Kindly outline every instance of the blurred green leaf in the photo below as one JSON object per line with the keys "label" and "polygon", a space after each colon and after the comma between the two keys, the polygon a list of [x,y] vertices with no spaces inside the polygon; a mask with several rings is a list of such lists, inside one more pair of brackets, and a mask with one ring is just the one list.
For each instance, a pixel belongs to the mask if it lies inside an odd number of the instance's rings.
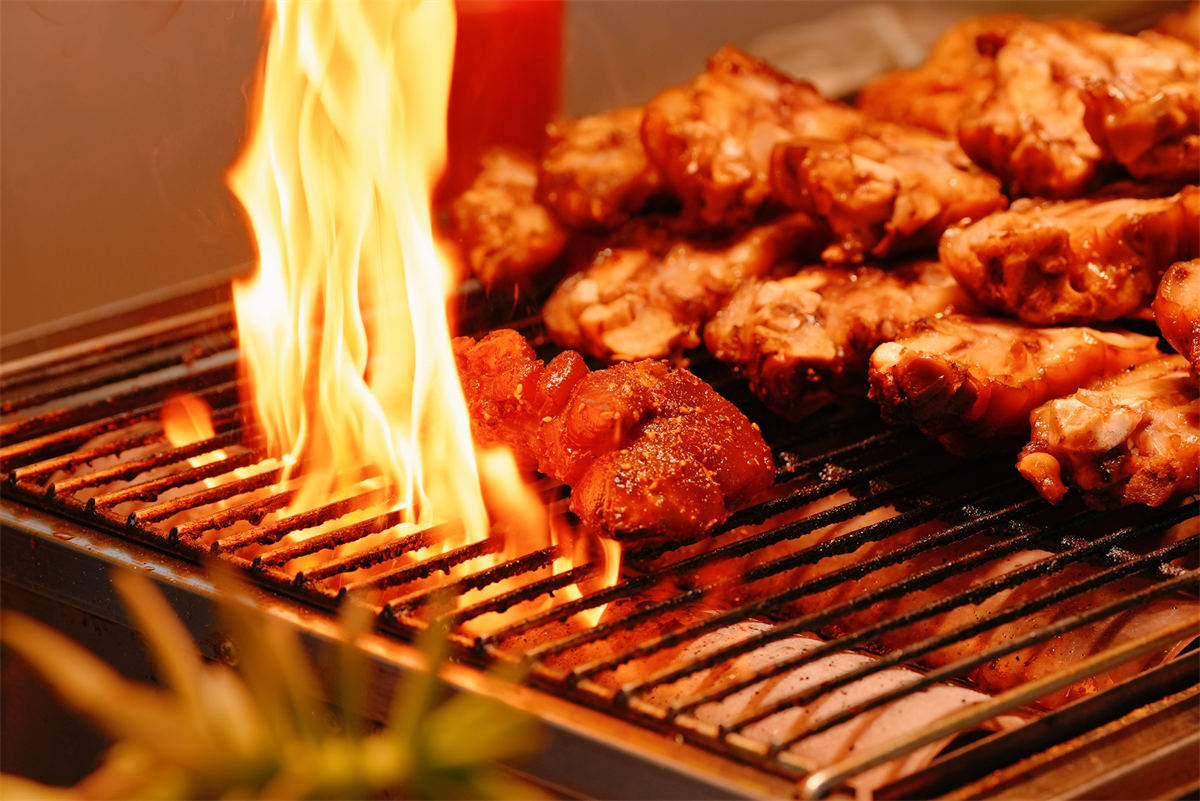
{"label": "blurred green leaf", "polygon": [[258,614],[242,601],[244,590],[232,570],[217,568],[213,582],[221,592],[220,617],[232,633],[237,669],[204,662],[196,645],[159,590],[147,578],[130,573],[114,575],[114,583],[146,640],[165,688],[148,687],[128,681],[91,654],[51,628],[16,613],[4,613],[0,639],[27,660],[71,707],[91,719],[116,740],[97,769],[73,788],[47,787],[20,777],[0,776],[0,798],[276,798],[372,798],[386,792],[426,798],[539,798],[537,789],[497,769],[494,762],[531,753],[541,744],[537,721],[490,698],[456,694],[443,702],[445,690],[435,673],[447,654],[446,631],[434,626],[420,639],[430,670],[409,672],[397,685],[387,726],[371,734],[363,733],[359,713],[366,697],[369,663],[357,642],[370,631],[372,612],[353,600],[342,609],[343,642],[338,655],[336,697],[343,707],[340,731],[323,724],[320,684],[296,631],[278,620]]}

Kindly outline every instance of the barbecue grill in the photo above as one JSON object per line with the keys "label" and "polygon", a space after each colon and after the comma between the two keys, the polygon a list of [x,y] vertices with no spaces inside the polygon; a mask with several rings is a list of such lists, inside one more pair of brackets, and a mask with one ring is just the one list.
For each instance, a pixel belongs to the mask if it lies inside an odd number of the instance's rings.
{"label": "barbecue grill", "polygon": [[[374,606],[378,632],[366,641],[383,691],[367,699],[363,714],[383,720],[389,679],[423,664],[411,640],[433,622],[447,624],[455,659],[442,675],[461,691],[489,693],[542,717],[552,732],[546,752],[519,769],[563,794],[593,797],[821,797],[846,793],[846,782],[881,763],[949,737],[950,743],[928,767],[880,789],[878,797],[1188,797],[1200,787],[1200,707],[1195,645],[1128,680],[1046,712],[1038,699],[1198,636],[1193,623],[1152,630],[874,747],[822,765],[799,756],[792,746],[940,683],[961,682],[971,669],[1157,599],[1194,597],[1200,587],[1197,534],[1163,541],[1160,534],[1196,516],[1192,504],[1100,514],[1069,500],[1052,508],[1014,474],[1011,454],[962,462],[912,431],[887,427],[869,410],[827,409],[801,424],[784,423],[762,410],[744,383],[699,352],[692,368],[758,422],[780,465],[776,489],[697,543],[656,540],[626,542],[623,571],[616,585],[594,590],[595,561],[555,575],[551,548],[475,570],[470,561],[505,549],[500,535],[421,559],[413,555],[446,533],[438,528],[389,538],[343,557],[295,562],[394,529],[402,519],[378,491],[339,498],[302,514],[279,516],[294,494],[287,487],[263,494],[282,477],[251,428],[238,373],[237,340],[227,284],[108,320],[110,330],[87,338],[24,356],[10,347],[0,375],[0,520],[6,605],[37,610],[61,606],[127,625],[106,580],[112,565],[145,569],[164,585],[209,657],[228,658],[230,650],[210,609],[217,592],[202,569],[206,560],[223,559],[254,580],[248,603],[297,627],[317,652],[337,639],[333,613],[351,595]],[[1054,555],[863,628],[827,636],[822,645],[668,702],[654,692],[792,635],[831,631],[848,616],[1032,547]],[[1133,575],[1145,580],[1142,588],[934,669],[919,668],[922,656]],[[726,723],[713,724],[702,710],[731,696],[843,652],[870,654],[864,665]],[[911,625],[1081,563],[1090,570],[964,627],[883,650],[874,643]],[[794,728],[774,743],[750,736],[756,723],[826,698],[858,680],[903,665],[918,666],[911,681]],[[795,611],[797,602],[936,548],[981,535],[985,544],[934,567],[813,611]],[[942,521],[937,533],[837,568],[810,581],[736,599],[739,589],[888,539],[930,521]],[[535,311],[519,306],[499,310],[469,283],[459,293],[461,327],[475,333],[501,324],[516,327],[549,356]],[[211,405],[215,437],[178,448],[166,442],[160,418],[165,401],[187,391]],[[900,513],[810,545],[806,535],[887,507]],[[490,630],[471,625],[487,616],[539,600],[547,607]],[[752,634],[697,651],[689,643],[754,620]],[[546,479],[535,486],[556,515],[565,515],[564,488]],[[610,609],[594,628],[567,628],[572,615],[608,604]],[[1016,730],[982,733],[979,726],[1008,712],[1028,721]],[[500,681],[485,670],[510,663],[526,668],[523,684]],[[319,527],[319,534],[285,544],[287,535]],[[636,662],[657,666],[632,675],[618,671]],[[572,601],[560,591],[578,582],[584,591]],[[1120,754],[1103,767],[1095,759]]]}

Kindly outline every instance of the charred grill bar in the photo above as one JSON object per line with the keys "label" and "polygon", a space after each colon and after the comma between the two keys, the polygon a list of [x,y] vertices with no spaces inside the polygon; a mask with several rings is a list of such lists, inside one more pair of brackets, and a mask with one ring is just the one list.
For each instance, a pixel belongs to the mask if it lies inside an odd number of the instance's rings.
{"label": "charred grill bar", "polygon": [[[914,432],[886,428],[870,414],[830,410],[797,427],[763,415],[759,421],[781,467],[774,497],[735,514],[712,538],[847,491],[848,501],[715,545],[651,541],[626,543],[626,567],[617,583],[476,636],[463,624],[590,579],[600,566],[588,563],[552,576],[553,549],[540,550],[448,580],[434,590],[420,586],[375,605],[381,630],[408,640],[436,619],[449,624],[460,661],[482,667],[497,663],[522,663],[537,689],[726,757],[720,764],[749,765],[772,795],[794,782],[806,796],[823,796],[865,769],[1013,709],[1028,711],[1041,696],[1195,633],[1190,626],[1159,630],[1034,681],[1028,681],[900,740],[827,766],[811,764],[788,750],[793,744],[940,682],[955,681],[981,665],[1153,600],[1200,590],[1200,571],[1176,563],[1199,548],[1196,535],[1146,551],[1136,544],[1194,516],[1194,504],[1103,515],[1066,502],[1054,509],[1014,474],[1011,454],[964,464]],[[287,563],[387,531],[402,520],[388,496],[375,491],[341,498],[307,512],[264,523],[295,495],[287,489],[265,497],[252,494],[281,480],[245,423],[249,412],[239,397],[236,339],[228,306],[219,305],[86,344],[10,363],[1,374],[0,456],[6,528],[11,532],[24,507],[111,533],[194,562],[215,556],[244,569],[266,587],[329,611],[350,592],[404,587],[505,547],[500,535],[360,577],[351,574],[419,551],[457,529],[453,521],[295,571]],[[1012,733],[961,745],[903,786],[909,796],[966,783],[1051,743],[1085,731],[1196,681],[1195,660],[1185,655],[1135,680],[1042,717]],[[836,653],[865,648],[890,633],[1083,562],[1094,570],[955,630],[915,639],[832,681],[805,689],[720,726],[705,721],[696,710]],[[1147,580],[1145,587],[915,676],[912,681],[809,724],[770,745],[745,735],[745,729],[783,711],[812,704],[848,685],[1133,575]],[[848,616],[1030,548],[1054,552],[1052,558],[1010,571],[836,638],[667,707],[646,699],[648,693],[795,634],[822,631]],[[935,519],[947,525],[929,536],[842,566],[809,581],[708,610],[700,619],[645,637],[634,630],[735,589],[874,544]],[[988,543],[929,568],[814,611],[791,613],[788,605],[981,533]],[[709,633],[754,619],[773,625],[622,685],[602,679],[636,659],[658,656]],[[159,420],[166,400],[182,392],[197,394],[212,406],[215,437],[171,448]],[[901,514],[810,545],[780,550],[779,545],[890,505]],[[694,370],[746,410],[756,406],[747,389],[709,361]],[[635,599],[629,610],[586,630],[551,629],[579,612]],[[339,519],[353,511],[368,517],[249,557],[239,553]],[[599,642],[613,643],[606,655],[564,667],[558,657]],[[525,582],[486,599],[455,605],[454,600],[508,578]],[[534,487],[563,515],[562,488],[547,479]],[[193,466],[187,460],[219,452],[220,459]],[[963,762],[967,753],[991,753],[990,761]],[[531,642],[528,635],[544,628],[559,632]],[[1048,720],[1067,721],[1053,733],[1038,724]],[[193,520],[166,522],[188,510],[199,510]],[[758,560],[748,570],[732,569],[749,556]],[[229,478],[231,470],[258,470]]]}

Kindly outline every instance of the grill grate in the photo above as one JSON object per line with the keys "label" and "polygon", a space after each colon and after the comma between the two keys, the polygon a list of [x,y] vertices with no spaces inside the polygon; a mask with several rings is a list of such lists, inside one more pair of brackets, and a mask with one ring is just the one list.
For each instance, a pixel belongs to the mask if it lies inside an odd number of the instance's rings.
{"label": "grill grate", "polygon": [[[407,638],[434,623],[447,625],[461,659],[477,663],[520,662],[538,686],[791,779],[809,778],[802,789],[817,796],[879,762],[1013,708],[1034,717],[1038,699],[1088,675],[1195,636],[1195,617],[1101,652],[1091,661],[1018,683],[956,722],[932,724],[877,751],[825,768],[795,756],[792,746],[939,683],[959,681],[981,666],[1164,598],[1196,606],[1198,536],[1164,541],[1162,533],[1195,517],[1193,505],[1098,514],[1070,501],[1052,508],[1014,474],[1011,456],[978,459],[966,465],[911,431],[887,428],[869,413],[829,409],[797,427],[767,416],[742,383],[702,356],[693,369],[759,421],[781,467],[772,497],[739,512],[698,542],[627,542],[624,568],[617,584],[569,599],[560,591],[594,581],[601,565],[591,562],[554,575],[555,550],[544,549],[472,570],[471,560],[505,550],[501,535],[425,557],[419,552],[462,531],[456,523],[382,537],[403,522],[392,498],[379,491],[359,492],[298,515],[278,516],[297,493],[251,432],[237,374],[236,335],[227,305],[155,325],[153,333],[6,366],[1,376],[0,465],[6,497],[146,542],[195,561],[216,556],[244,568],[270,587],[330,609],[351,593],[371,597],[382,628]],[[851,650],[873,658],[851,670],[715,724],[702,712],[752,688]],[[785,712],[818,704],[845,687],[898,666],[916,667],[908,681],[788,730],[770,743],[748,736],[748,729]],[[824,633],[824,643],[663,704],[652,693],[786,639]],[[213,408],[214,437],[184,447],[170,447],[159,419],[167,399],[182,392],[195,393]],[[930,663],[930,655],[1136,577],[1137,586],[963,656]],[[962,607],[986,604],[1010,592],[1018,600],[944,629],[922,634],[922,625]],[[855,617],[946,583],[951,587],[927,603],[854,626]],[[686,654],[690,643],[752,620],[770,624],[698,654]],[[954,587],[953,581],[1037,549],[1050,555]],[[536,600],[548,605],[488,630],[469,625]],[[548,479],[535,486],[557,515],[565,514],[564,489]],[[570,627],[573,615],[612,605],[598,626]],[[638,662],[650,665],[630,680],[621,671]],[[504,579],[518,586],[479,598]],[[344,556],[335,550],[355,542],[365,547]],[[838,536],[822,536],[822,529],[846,527]],[[933,527],[921,537],[906,534],[919,526]],[[888,574],[911,562],[912,572]],[[536,338],[536,320],[524,326]]]}

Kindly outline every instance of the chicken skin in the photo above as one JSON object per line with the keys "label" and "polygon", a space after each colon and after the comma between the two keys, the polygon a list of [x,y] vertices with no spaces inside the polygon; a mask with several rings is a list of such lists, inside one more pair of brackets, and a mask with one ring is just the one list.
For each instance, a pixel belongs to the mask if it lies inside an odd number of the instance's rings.
{"label": "chicken skin", "polygon": [[1155,31],[1171,36],[1189,43],[1195,47],[1200,48],[1200,1],[1193,0],[1185,10],[1168,13],[1156,24]]}
{"label": "chicken skin", "polygon": [[1008,211],[999,212],[970,225],[949,228],[940,242],[939,255],[961,285],[984,305],[1013,314],[1029,324],[1045,325],[1113,320],[1144,308],[1153,298],[1161,276],[1172,263],[1200,256],[1200,189],[1192,185],[1172,197],[1147,199],[1127,198],[1054,202],[1016,201]]}
{"label": "chicken skin", "polygon": [[1073,486],[1081,490],[1088,504],[1097,508],[1111,508],[1136,503],[1158,506],[1175,494],[1197,492],[1200,460],[1200,390],[1184,356],[1174,355],[1146,362],[1118,375],[1094,383],[1072,395],[1047,402],[1031,412],[1032,440],[1021,452],[1017,469],[1034,484],[1040,494],[1055,503]]}
{"label": "chicken skin", "polygon": [[1160,284],[1153,306],[1155,319],[1165,339],[1190,362],[1193,375],[1200,378],[1200,258],[1174,264],[1165,274]]}
{"label": "chicken skin", "polygon": [[825,229],[800,212],[752,229],[731,245],[705,247],[662,230],[636,226],[597,253],[592,263],[560,284],[544,306],[542,319],[555,342],[609,362],[669,357],[679,360],[683,351],[700,345],[700,328],[745,279],[795,270],[794,259],[804,255],[813,256],[829,241]]}
{"label": "chicken skin", "polygon": [[548,141],[541,161],[539,181],[539,197],[566,225],[585,230],[613,230],[642,210],[649,199],[661,189],[662,179],[656,168],[648,162],[640,137],[644,111],[640,108],[623,108],[570,121],[552,122],[547,128]]}
{"label": "chicken skin", "polygon": [[545,366],[517,332],[501,329],[478,341],[463,336],[453,342],[476,445],[507,444],[525,469],[533,467],[572,486],[571,509],[587,525],[615,538],[698,535],[723,521],[729,512],[773,484],[775,473],[772,454],[756,427],[734,406],[689,372],[660,361],[643,361],[590,372],[577,352],[565,351]]}
{"label": "chicken skin", "polygon": [[1103,48],[1112,68],[1112,76],[1090,78],[1082,81],[1082,99],[1085,107],[1084,124],[1089,134],[1106,158],[1120,164],[1136,179],[1188,183],[1195,182],[1200,171],[1200,51],[1192,44],[1156,32],[1147,32],[1135,37],[1114,34],[1093,37],[1093,45]]}
{"label": "chicken skin", "polygon": [[1003,41],[1009,32],[1028,21],[1027,17],[1016,13],[966,18],[957,23],[943,34],[934,45],[925,63],[913,69],[895,71],[880,77],[862,89],[856,100],[857,105],[868,117],[924,128],[946,136],[955,137],[961,120],[969,114],[975,114],[996,88],[996,65],[991,53],[996,41]]}
{"label": "chicken skin", "polygon": [[946,228],[965,219],[978,219],[1008,206],[998,179],[975,166],[955,141],[912,127],[875,122],[841,142],[800,140],[775,147],[771,181],[776,195],[786,205],[825,220],[838,240],[822,254],[826,263],[862,262],[864,254],[882,257],[933,248]]}
{"label": "chicken skin", "polygon": [[706,227],[729,228],[752,223],[758,210],[771,197],[770,174],[772,147],[798,137],[839,142],[861,124],[861,115],[855,109],[824,97],[809,84],[795,81],[734,47],[724,47],[709,60],[706,70],[685,86],[671,88],[657,95],[646,107],[641,137],[650,160],[661,172],[666,186],[683,202],[683,215]]}
{"label": "chicken skin", "polygon": [[877,268],[806,267],[795,275],[775,280],[753,280],[743,284],[705,328],[705,342],[710,352],[750,379],[750,388],[772,410],[791,419],[799,419],[835,399],[852,400],[866,395],[869,357],[876,347],[897,337],[905,326],[927,316],[975,311],[975,303],[959,289],[951,274],[939,262],[913,262],[888,272]]}
{"label": "chicken skin", "polygon": [[936,438],[952,454],[968,456],[1021,441],[1028,437],[1030,412],[1042,403],[1068,394],[1095,379],[1106,377],[1159,356],[1156,337],[1079,328],[1031,329],[1009,321],[956,316],[924,319],[910,327],[898,340],[878,346],[870,359],[870,397],[880,404],[885,420],[915,424],[925,433]]}
{"label": "chicken skin", "polygon": [[490,288],[499,282],[522,283],[534,277],[557,258],[566,245],[566,234],[557,219],[534,198],[538,182],[537,163],[516,151],[496,147],[482,157],[482,170],[472,185],[450,204],[451,232],[461,246],[472,270],[484,285]]}

